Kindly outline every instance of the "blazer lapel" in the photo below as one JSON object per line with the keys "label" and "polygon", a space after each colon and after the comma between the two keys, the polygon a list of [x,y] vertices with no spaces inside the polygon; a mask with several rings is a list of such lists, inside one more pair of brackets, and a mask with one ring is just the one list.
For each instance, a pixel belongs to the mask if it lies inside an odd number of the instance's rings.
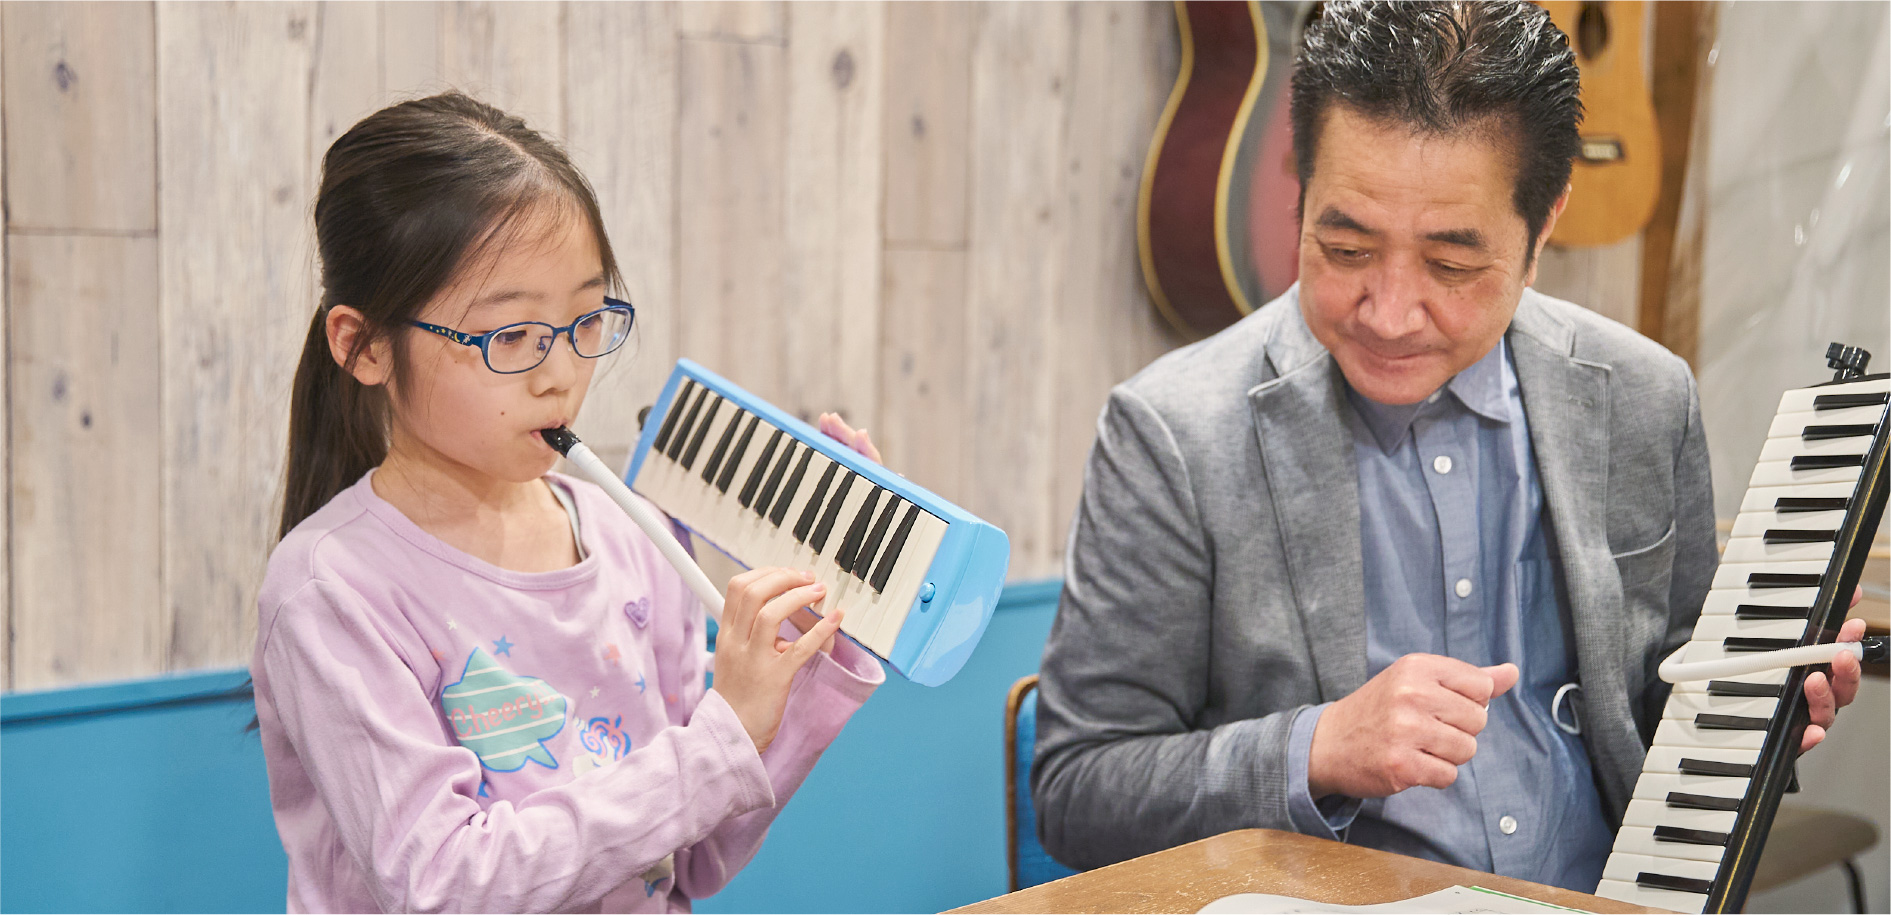
{"label": "blazer lapel", "polygon": [[1279,376],[1250,390],[1248,396],[1264,470],[1286,555],[1293,597],[1306,635],[1322,700],[1339,699],[1365,684],[1367,667],[1363,576],[1356,466],[1350,437],[1339,411],[1347,409],[1338,367],[1300,320],[1297,310],[1267,349]]}

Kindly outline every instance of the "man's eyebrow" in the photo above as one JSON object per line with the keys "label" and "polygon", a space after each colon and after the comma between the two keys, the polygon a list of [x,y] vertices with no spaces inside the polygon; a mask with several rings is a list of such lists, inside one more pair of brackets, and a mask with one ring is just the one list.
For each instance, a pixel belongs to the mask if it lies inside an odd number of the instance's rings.
{"label": "man's eyebrow", "polygon": [[1429,241],[1478,250],[1486,249],[1485,237],[1478,230],[1469,228],[1438,231],[1426,234],[1424,238]]}
{"label": "man's eyebrow", "polygon": [[1379,235],[1377,231],[1367,228],[1349,215],[1332,207],[1327,207],[1316,220],[1316,225],[1320,227],[1350,231],[1371,236]]}

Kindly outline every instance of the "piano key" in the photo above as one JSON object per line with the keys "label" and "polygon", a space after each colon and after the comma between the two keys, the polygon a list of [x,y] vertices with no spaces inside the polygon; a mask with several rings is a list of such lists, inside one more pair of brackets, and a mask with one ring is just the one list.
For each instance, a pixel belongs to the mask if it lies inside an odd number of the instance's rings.
{"label": "piano key", "polygon": [[738,502],[742,508],[749,508],[754,500],[757,490],[761,484],[784,435],[782,430],[771,426],[772,432],[767,443],[751,470],[739,494]]}
{"label": "piano key", "polygon": [[1822,455],[1818,454],[1801,454],[1790,457],[1790,467],[1793,472],[1835,470],[1864,466],[1866,458],[1864,452]]}
{"label": "piano key", "polygon": [[653,451],[662,452],[667,448],[676,425],[683,412],[683,408],[689,401],[697,386],[694,380],[686,379],[683,385],[666,411],[665,419],[653,446]]}
{"label": "piano key", "polygon": [[852,470],[847,470],[834,495],[829,501],[814,531],[809,543],[817,555],[824,553],[835,522],[849,494],[853,483],[857,476]]}
{"label": "piano key", "polygon": [[1733,697],[1765,697],[1778,698],[1784,694],[1784,684],[1766,684],[1742,682],[1729,680],[1709,680],[1706,686],[1706,694]]}
{"label": "piano key", "polygon": [[1694,722],[1697,728],[1705,730],[1766,731],[1772,722],[1769,718],[1726,715],[1703,714],[1695,716]]}
{"label": "piano key", "polygon": [[1757,750],[1763,747],[1765,734],[1757,731],[1719,730],[1700,727],[1692,722],[1664,718],[1658,725],[1654,743],[1659,746],[1669,746],[1693,748],[1750,749]]}
{"label": "piano key", "polygon": [[1741,798],[1733,798],[1678,792],[1669,792],[1662,800],[1670,808],[1721,811],[1737,811],[1743,802]]}
{"label": "piano key", "polygon": [[1799,438],[1807,427],[1817,425],[1861,424],[1878,422],[1884,413],[1884,406],[1861,406],[1856,407],[1817,411],[1789,412],[1776,415],[1768,431],[1768,438]]}
{"label": "piano key", "polygon": [[1757,511],[1753,512],[1743,512],[1736,516],[1731,533],[1732,537],[1764,536],[1768,530],[1834,530],[1843,525],[1846,515],[1845,511]]}
{"label": "piano key", "polygon": [[772,526],[779,528],[787,515],[790,505],[800,492],[806,472],[816,451],[811,448],[805,448],[795,469],[787,480],[782,492],[770,516]]}
{"label": "piano key", "polygon": [[699,391],[664,454],[673,461],[678,460],[686,446],[689,435],[704,404],[713,393],[706,386]]}
{"label": "piano key", "polygon": [[[1644,875],[1665,875],[1682,880],[1708,884],[1718,875],[1718,867],[1714,863],[1660,856],[1634,855],[1612,856],[1605,866],[1604,879],[1635,882]],[[1708,893],[1709,887],[1699,886],[1687,892]]]}
{"label": "piano key", "polygon": [[1723,647],[1730,653],[1777,651],[1797,647],[1801,641],[1797,639],[1738,637],[1730,637],[1723,640]]}
{"label": "piano key", "polygon": [[1681,758],[1678,764],[1678,771],[1684,774],[1707,776],[1721,776],[1733,778],[1750,779],[1753,774],[1755,763],[1730,763],[1701,759],[1690,755]]}
{"label": "piano key", "polygon": [[1734,615],[1736,619],[1753,621],[1774,620],[1809,620],[1812,607],[1792,607],[1773,605],[1747,604],[1738,604]]}
{"label": "piano key", "polygon": [[[1865,380],[1857,380],[1839,384],[1823,384],[1812,387],[1789,390],[1782,393],[1779,412],[1814,410],[1816,404],[1827,402],[1836,396],[1842,400],[1849,400],[1848,395],[1881,395],[1891,390],[1891,379],[1876,378]],[[1884,404],[1885,400],[1868,397],[1862,402]]]}
{"label": "piano key", "polygon": [[752,507],[758,517],[767,515],[783,480],[792,461],[798,457],[798,450],[809,447],[793,438],[788,438],[784,449],[757,495]]}
{"label": "piano key", "polygon": [[755,430],[760,422],[760,417],[751,414],[743,431],[716,482],[716,488],[723,494],[727,493],[747,452]]}
{"label": "piano key", "polygon": [[[1653,827],[1653,836],[1658,843],[1663,841],[1681,844],[1708,846],[1725,846],[1729,840],[1728,831],[1684,828],[1679,826],[1657,825]],[[1696,813],[1706,813],[1698,811],[1686,811]]]}
{"label": "piano key", "polygon": [[1876,425],[1860,423],[1858,424],[1817,424],[1806,427],[1802,433],[1802,438],[1807,441],[1859,437],[1869,437],[1876,434]]}
{"label": "piano key", "polygon": [[1803,614],[1797,619],[1756,619],[1746,620],[1730,615],[1703,616],[1698,620],[1691,638],[1695,641],[1709,641],[1731,637],[1780,638],[1796,640],[1803,635],[1807,626],[1807,621]]}
{"label": "piano key", "polygon": [[1725,845],[1697,844],[1656,840],[1654,826],[1624,824],[1618,831],[1613,851],[1617,853],[1638,854],[1656,857],[1666,857],[1707,862],[1718,865],[1725,853]]}
{"label": "piano key", "polygon": [[[1774,669],[1752,674],[1717,678],[1711,681],[1695,680],[1674,684],[1672,693],[1708,693],[1710,683],[1732,684],[1737,683],[1757,687],[1765,686],[1778,687],[1783,685],[1789,674],[1788,669]],[[1713,644],[1713,649],[1723,657],[1728,656],[1718,644]]]}
{"label": "piano key", "polygon": [[1778,510],[1778,502],[1783,498],[1819,498],[1844,500],[1847,504],[1838,510],[1843,510],[1857,490],[1855,481],[1792,486],[1753,487],[1747,490],[1740,507],[1740,512]]}
{"label": "piano key", "polygon": [[812,495],[807,501],[794,529],[794,537],[797,542],[804,543],[808,541],[823,501],[841,465],[829,460]]}
{"label": "piano key", "polygon": [[716,425],[717,416],[725,401],[720,395],[716,395],[715,399],[710,406],[705,419],[696,426],[689,443],[683,454],[680,462],[685,469],[693,469],[706,435],[711,427]]}
{"label": "piano key", "polygon": [[[807,463],[804,471],[797,463],[797,472],[801,478],[799,483],[791,487],[784,483],[784,492],[778,500],[778,508],[785,499],[786,507],[781,525],[776,526],[771,515],[768,527],[757,529],[764,532],[769,548],[780,557],[780,564],[796,568],[814,568],[815,552],[806,545],[806,534],[797,535],[795,529],[803,517],[809,517],[806,528],[810,531],[820,508],[819,502],[831,491],[832,476],[838,464],[815,449],[809,449],[805,457]],[[823,477],[828,477],[829,488],[817,494],[818,484]],[[794,482],[794,473],[788,482]]]}
{"label": "piano key", "polygon": [[1785,460],[1776,460],[1757,463],[1748,483],[1749,487],[1774,486],[1796,486],[1806,484],[1857,481],[1861,468],[1856,466],[1825,468],[1803,468],[1793,466],[1793,462]]}
{"label": "piano key", "polygon": [[1699,913],[1703,911],[1708,897],[1700,894],[1686,893],[1662,889],[1640,887],[1634,883],[1605,878],[1600,883],[1594,895],[1648,908],[1683,913]]}
{"label": "piano key", "polygon": [[1711,584],[1713,589],[1746,589],[1758,586],[1755,594],[1764,593],[1763,589],[1785,587],[1818,588],[1828,563],[1819,561],[1803,561],[1772,563],[1740,563],[1723,561],[1717,568]]}
{"label": "piano key", "polygon": [[906,511],[894,533],[893,538],[882,555],[873,573],[870,583],[875,591],[883,591],[920,510],[917,505],[908,504]]}
{"label": "piano key", "polygon": [[1677,793],[1735,801],[1743,799],[1750,785],[1750,779],[1675,773],[1656,773],[1644,772],[1638,777],[1633,793],[1633,798],[1665,802],[1670,795]]}
{"label": "piano key", "polygon": [[1644,762],[1642,778],[1657,774],[1689,774],[1704,777],[1746,778],[1751,775],[1750,768],[1758,760],[1758,750],[1699,747],[1692,748],[1684,747],[1655,746],[1650,748]]}
{"label": "piano key", "polygon": [[1769,719],[1775,714],[1778,700],[1773,698],[1718,695],[1705,692],[1693,693],[1674,693],[1663,708],[1663,719],[1690,720],[1701,714],[1728,715]]}
{"label": "piano key", "polygon": [[1877,405],[1881,406],[1886,404],[1887,396],[1883,391],[1874,393],[1828,394],[1815,396],[1813,402],[1814,411],[1823,411]]}
{"label": "piano key", "polygon": [[854,577],[866,581],[874,561],[878,556],[886,534],[902,500],[890,494],[878,519],[871,528],[852,567]]}
{"label": "piano key", "polygon": [[1735,537],[1729,540],[1722,554],[1722,562],[1746,563],[1750,562],[1769,563],[1789,561],[1815,561],[1823,564],[1829,561],[1834,549],[1833,542],[1802,544],[1789,544],[1767,543],[1762,537]]}
{"label": "piano key", "polygon": [[1717,588],[1710,591],[1702,607],[1702,616],[1737,615],[1742,607],[1780,608],[1782,612],[1798,611],[1798,616],[1804,618],[1806,610],[1817,601],[1818,590],[1817,586],[1782,588]]}
{"label": "piano key", "polygon": [[1767,440],[1763,446],[1758,460],[1762,462],[1791,460],[1812,457],[1856,456],[1868,451],[1871,445],[1871,438],[1837,438],[1806,441],[1803,434],[1799,437],[1774,438]]}
{"label": "piano key", "polygon": [[[927,582],[931,559],[937,552],[946,535],[949,526],[945,520],[923,510],[919,514],[885,589],[885,610],[877,621],[870,647],[884,657],[890,657],[906,619],[914,610],[918,593]],[[936,606],[932,612],[940,612]]]}
{"label": "piano key", "polygon": [[708,460],[704,466],[701,478],[705,484],[714,484],[723,463],[728,454],[742,420],[748,415],[737,407],[733,412]]}
{"label": "piano key", "polygon": [[863,505],[852,513],[845,538],[835,557],[840,569],[851,571],[854,565],[868,526],[872,520],[872,516],[884,491],[881,487],[875,485]]}
{"label": "piano key", "polygon": [[1774,510],[1777,514],[1784,516],[1797,513],[1842,513],[1849,509],[1851,499],[1844,497],[1804,498],[1800,497],[1780,497],[1775,501]]}
{"label": "piano key", "polygon": [[[1624,826],[1666,827],[1671,829],[1723,835],[1732,831],[1737,814],[1731,811],[1699,810],[1669,807],[1664,800],[1632,799],[1626,809],[1622,821]],[[1709,841],[1701,844],[1711,844],[1711,837],[1701,836]]]}

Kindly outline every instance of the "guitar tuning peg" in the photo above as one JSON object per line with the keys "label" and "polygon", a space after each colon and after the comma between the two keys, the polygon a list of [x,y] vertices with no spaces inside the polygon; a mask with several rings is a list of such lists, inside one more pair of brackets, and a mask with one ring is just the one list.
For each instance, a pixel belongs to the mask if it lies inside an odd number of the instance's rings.
{"label": "guitar tuning peg", "polygon": [[1862,377],[1871,358],[1871,354],[1862,348],[1834,342],[1828,345],[1826,355],[1828,366],[1835,371],[1834,381],[1846,381]]}

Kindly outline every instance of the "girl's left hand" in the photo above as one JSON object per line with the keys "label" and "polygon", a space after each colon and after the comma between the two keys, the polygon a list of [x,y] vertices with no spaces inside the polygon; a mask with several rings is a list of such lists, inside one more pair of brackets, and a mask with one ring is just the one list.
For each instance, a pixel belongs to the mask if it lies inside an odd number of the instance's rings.
{"label": "girl's left hand", "polygon": [[[836,413],[824,412],[817,419],[818,428],[829,437],[846,444],[854,450],[876,463],[883,463],[881,455],[865,429],[855,430]],[[790,621],[798,631],[804,634],[812,630],[820,618],[804,607],[790,617]],[[835,638],[831,636],[820,646],[822,652],[831,654]],[[787,640],[778,638],[776,647],[780,651],[786,651],[793,644]]]}

